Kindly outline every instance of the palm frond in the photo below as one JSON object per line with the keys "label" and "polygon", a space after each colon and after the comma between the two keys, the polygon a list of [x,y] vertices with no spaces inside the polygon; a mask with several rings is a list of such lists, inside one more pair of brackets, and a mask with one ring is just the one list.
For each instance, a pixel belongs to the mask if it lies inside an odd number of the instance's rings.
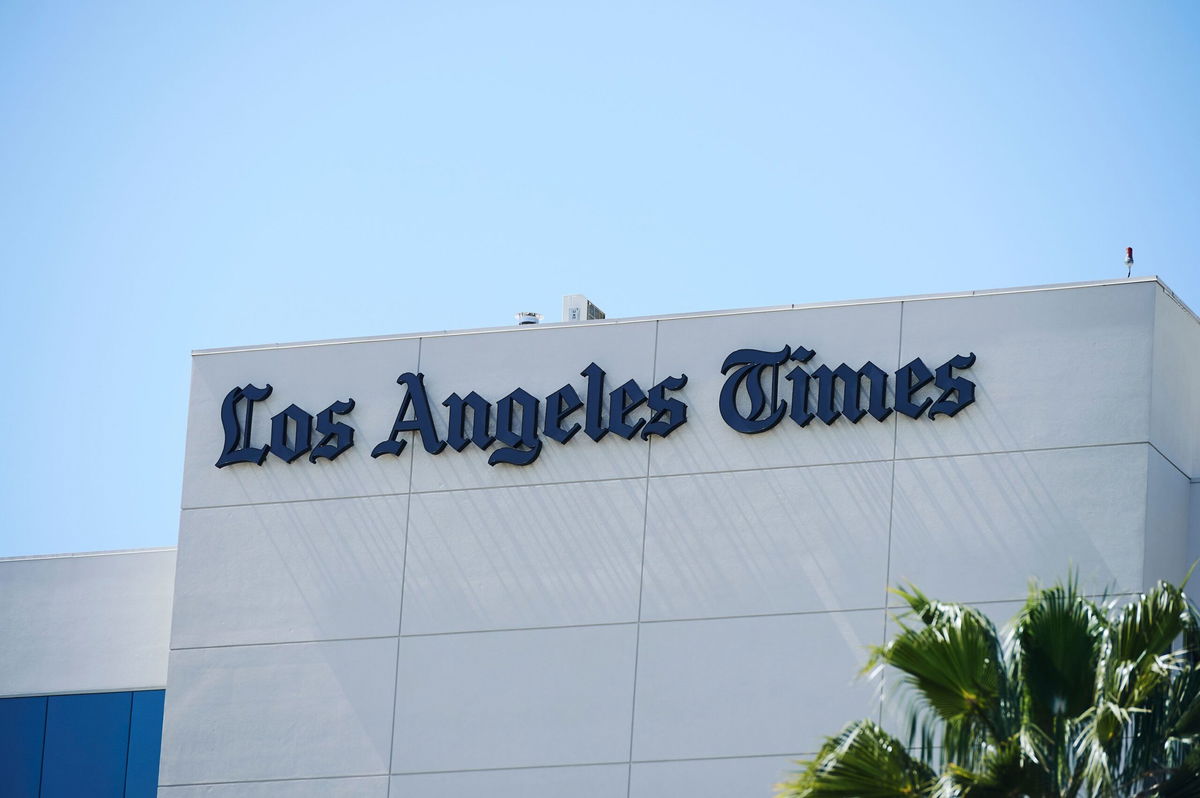
{"label": "palm frond", "polygon": [[1171,651],[1175,640],[1181,635],[1188,622],[1188,602],[1181,589],[1166,582],[1159,582],[1153,590],[1122,608],[1113,626],[1113,656],[1119,661],[1138,663]]}
{"label": "palm frond", "polygon": [[976,767],[969,769],[953,765],[949,767],[950,778],[961,795],[973,798],[1010,798],[1015,796],[1038,795],[1046,794],[1047,783],[1044,772],[1025,757],[1019,734],[986,748],[985,753]]}
{"label": "palm frond", "polygon": [[927,624],[922,628],[904,629],[889,643],[876,651],[876,658],[908,675],[906,680],[944,721],[952,723],[982,723],[996,737],[1007,737],[1008,728],[1001,718],[1000,705],[1008,687],[1000,641],[992,623],[976,609],[965,606],[922,601],[918,598],[914,602],[914,609]]}
{"label": "palm frond", "polygon": [[778,795],[787,798],[915,798],[928,795],[936,776],[931,768],[911,756],[903,744],[871,721],[864,720],[850,724],[836,737],[828,738],[813,760],[799,762],[805,768],[792,780],[779,785]]}
{"label": "palm frond", "polygon": [[785,798],[1134,798],[1200,798],[1200,611],[1179,587],[1164,583],[1122,607],[1117,598],[1092,601],[1071,580],[1049,589],[1035,588],[1003,638],[983,612],[968,606],[935,600],[911,586],[893,591],[908,604],[891,641],[873,650],[870,668],[898,673],[907,707],[908,748],[869,721],[854,724],[829,741],[797,777],[782,787]]}
{"label": "palm frond", "polygon": [[1032,720],[1046,733],[1053,731],[1055,718],[1076,717],[1092,706],[1097,678],[1097,667],[1100,656],[1098,632],[1102,624],[1097,608],[1079,594],[1074,582],[1039,591],[1031,598],[1018,617],[1015,634],[1021,655],[1019,659],[1022,688],[1027,694]]}

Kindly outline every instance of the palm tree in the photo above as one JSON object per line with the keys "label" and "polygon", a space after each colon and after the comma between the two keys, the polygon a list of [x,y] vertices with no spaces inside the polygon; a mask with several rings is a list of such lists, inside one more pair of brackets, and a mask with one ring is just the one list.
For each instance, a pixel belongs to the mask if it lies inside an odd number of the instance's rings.
{"label": "palm tree", "polygon": [[985,615],[971,606],[934,601],[914,588],[896,591],[909,605],[894,639],[873,651],[871,667],[891,666],[900,672],[910,700],[907,741],[903,742],[869,720],[856,721],[827,741],[812,760],[799,762],[803,770],[778,789],[786,798],[1001,798],[1104,798],[1200,796],[1200,614],[1181,588],[1163,582],[1131,603],[1094,602],[1081,595],[1073,579],[1068,585],[1034,591],[1003,638]]}

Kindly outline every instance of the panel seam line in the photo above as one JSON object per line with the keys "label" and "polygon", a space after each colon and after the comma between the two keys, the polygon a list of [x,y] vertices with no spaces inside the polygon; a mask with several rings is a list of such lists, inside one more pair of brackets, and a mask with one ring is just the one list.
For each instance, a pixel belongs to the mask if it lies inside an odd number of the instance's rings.
{"label": "panel seam line", "polygon": [[[886,645],[888,615],[887,608],[889,603],[888,590],[891,579],[890,569],[891,565],[894,507],[899,427],[898,414],[893,413],[893,450],[891,460],[891,465],[887,543],[883,605],[880,645]],[[899,322],[896,364],[896,374],[900,371],[903,352],[904,313],[905,304],[902,300],[899,307]],[[884,681],[881,673],[879,687],[879,705],[878,716],[881,727],[883,722],[884,702]],[[899,391],[900,387],[898,381],[894,390]]]}
{"label": "panel seam line", "polygon": [[[954,452],[943,454],[928,454],[889,458],[885,456],[855,460],[765,466],[759,465],[740,468],[726,468],[717,470],[677,472],[650,475],[650,479],[667,479],[724,474],[735,474],[810,468],[824,468],[893,462],[914,462],[927,460],[1008,455],[1126,446],[1151,445],[1161,454],[1153,442],[1144,439],[1109,442],[1086,443],[968,452]],[[387,492],[312,498],[286,499],[237,503],[187,506],[181,508],[181,512],[315,502],[338,501],[491,490],[534,489],[549,486],[559,486],[646,479],[643,474],[634,475],[502,485],[484,485],[445,489]],[[1188,474],[1163,455],[1182,474]],[[36,556],[27,559],[42,559]]]}
{"label": "panel seam line", "polygon": [[[632,781],[633,752],[636,722],[637,679],[639,666],[640,648],[640,634],[642,622],[642,611],[645,575],[645,558],[648,523],[648,507],[651,477],[653,440],[647,437],[646,469],[644,483],[643,524],[640,555],[637,618],[635,628],[635,643],[633,663],[633,678],[630,714],[630,727],[627,772],[627,798],[631,797]],[[654,342],[651,371],[651,384],[657,384],[657,356],[659,341],[660,322],[655,322]]]}
{"label": "panel seam line", "polygon": [[[410,466],[405,512],[404,545],[402,559],[399,606],[393,676],[393,704],[391,716],[387,770],[388,774],[385,794],[386,798],[390,798],[391,774],[394,762],[396,721],[399,698],[399,665],[401,637],[403,622],[404,599],[411,520],[411,510],[413,499],[412,489],[415,463],[416,432],[409,432],[408,442]],[[421,359],[423,347],[423,338],[418,338],[417,361],[417,374],[421,372]]]}

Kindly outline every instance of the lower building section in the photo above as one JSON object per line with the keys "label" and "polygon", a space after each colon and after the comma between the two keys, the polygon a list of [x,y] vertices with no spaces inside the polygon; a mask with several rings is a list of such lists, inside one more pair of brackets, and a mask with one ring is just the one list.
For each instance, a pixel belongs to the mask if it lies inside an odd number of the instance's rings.
{"label": "lower building section", "polygon": [[163,690],[23,697],[0,699],[0,794],[8,798],[154,798],[156,793],[164,702]]}

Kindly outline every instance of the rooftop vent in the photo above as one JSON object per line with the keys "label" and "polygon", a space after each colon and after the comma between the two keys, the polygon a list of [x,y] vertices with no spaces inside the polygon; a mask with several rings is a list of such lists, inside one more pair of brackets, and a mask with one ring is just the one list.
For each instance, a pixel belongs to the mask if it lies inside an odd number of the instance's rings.
{"label": "rooftop vent", "polygon": [[567,322],[575,322],[605,319],[605,313],[581,294],[563,296],[563,310],[562,321]]}
{"label": "rooftop vent", "polygon": [[518,326],[535,325],[539,323],[543,318],[542,314],[534,312],[519,312],[515,314]]}

